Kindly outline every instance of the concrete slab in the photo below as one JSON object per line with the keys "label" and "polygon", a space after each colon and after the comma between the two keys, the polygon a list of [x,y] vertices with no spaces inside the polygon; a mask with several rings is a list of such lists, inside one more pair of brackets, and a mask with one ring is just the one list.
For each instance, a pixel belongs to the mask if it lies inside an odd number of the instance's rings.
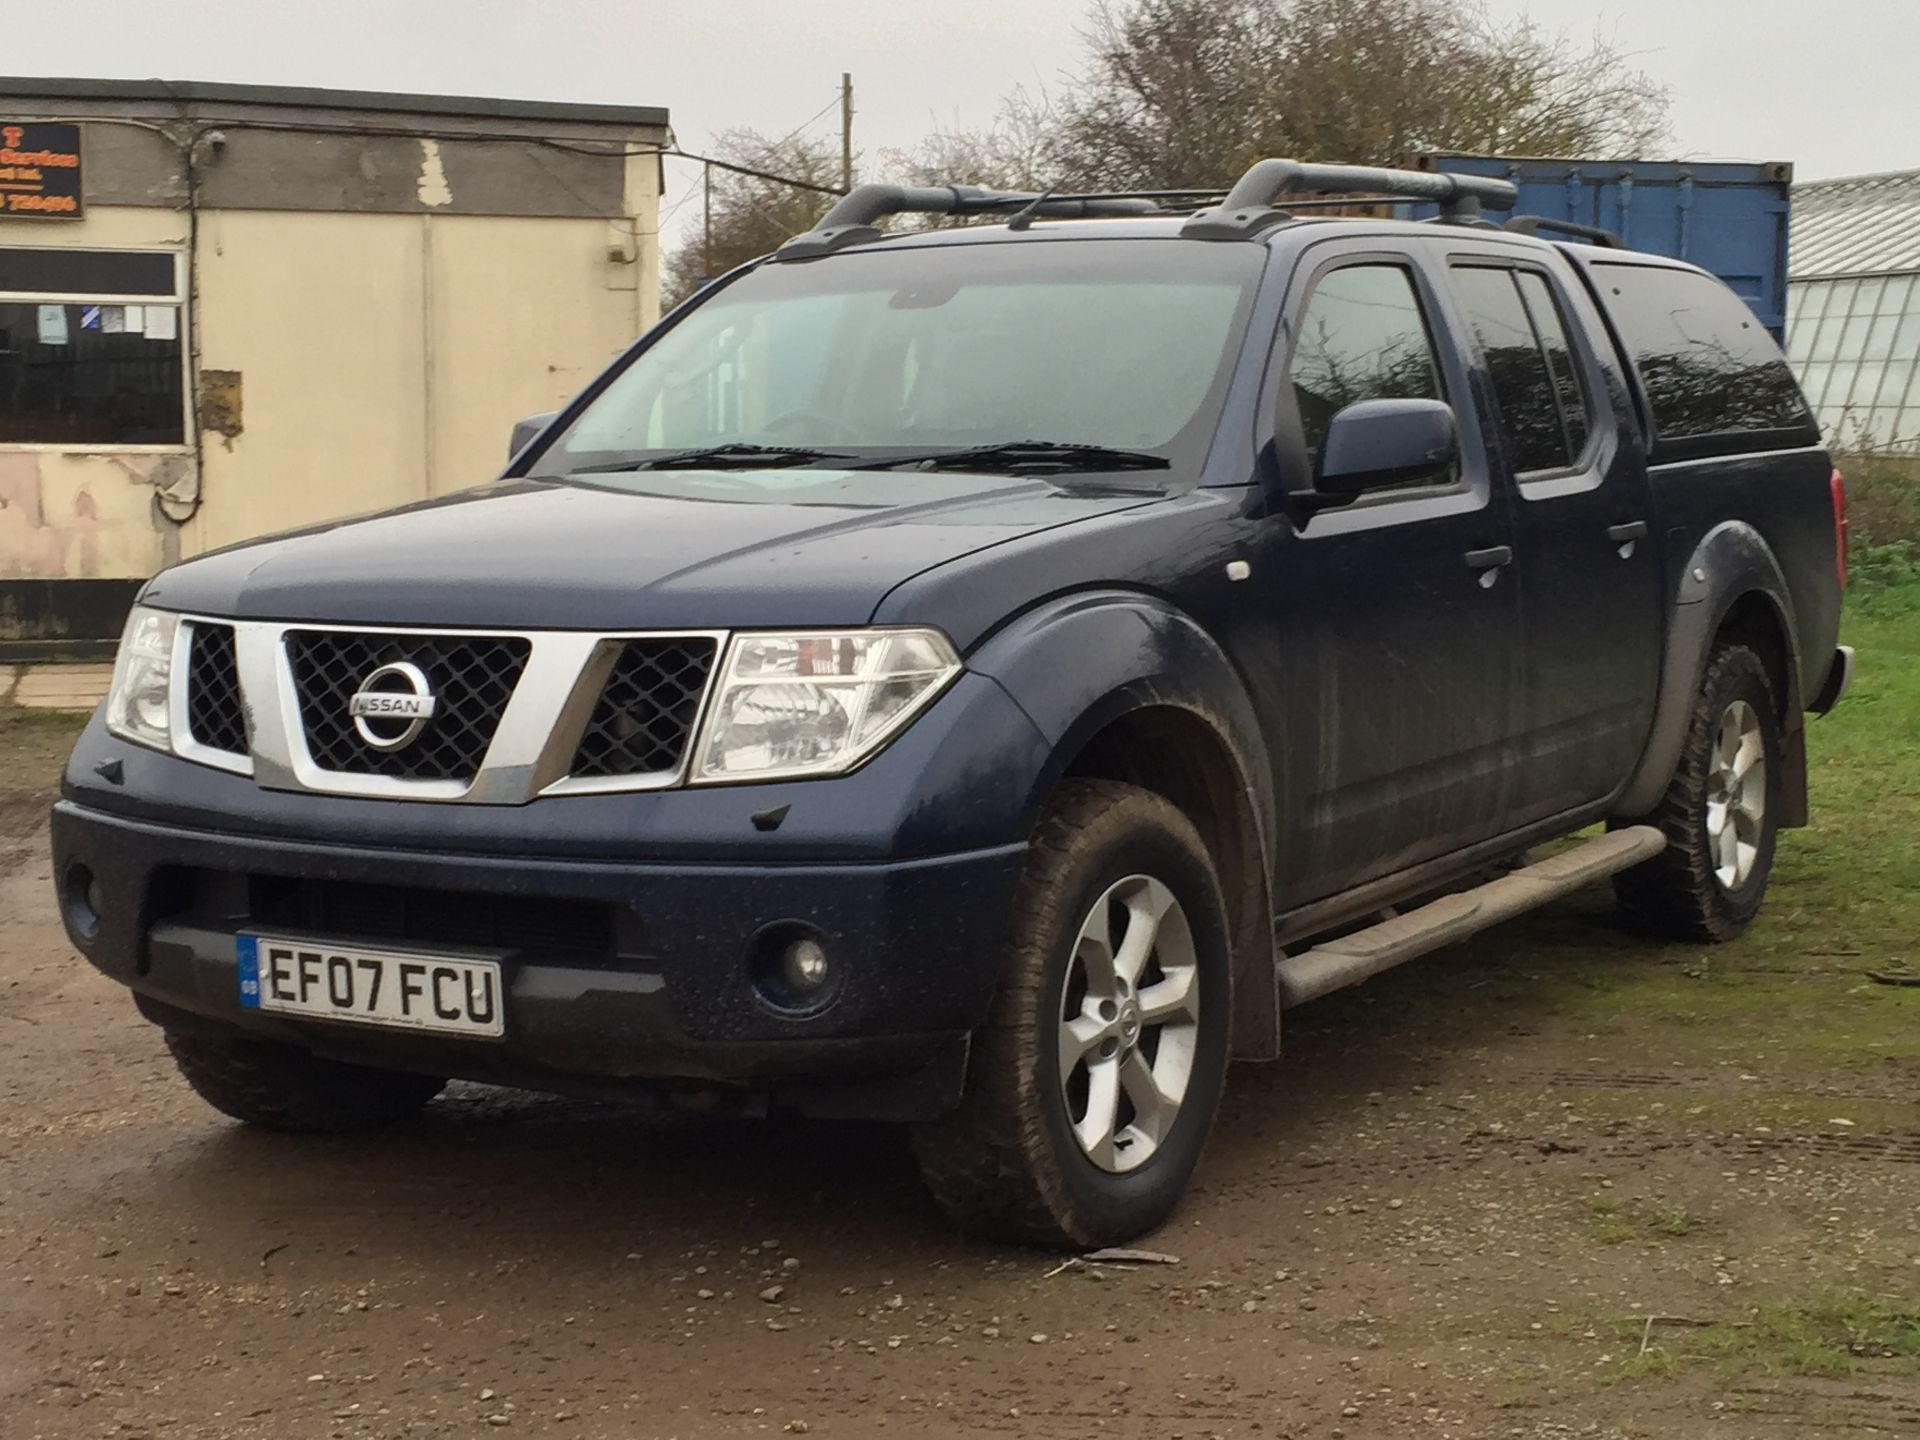
{"label": "concrete slab", "polygon": [[90,710],[104,698],[110,685],[113,669],[112,664],[51,664],[22,667],[9,698],[13,704],[28,708],[63,710]]}

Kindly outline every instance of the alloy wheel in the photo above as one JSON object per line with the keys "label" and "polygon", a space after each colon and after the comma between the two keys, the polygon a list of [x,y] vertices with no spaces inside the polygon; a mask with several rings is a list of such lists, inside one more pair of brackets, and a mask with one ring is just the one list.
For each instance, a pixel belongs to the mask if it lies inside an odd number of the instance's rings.
{"label": "alloy wheel", "polygon": [[1751,874],[1760,853],[1768,785],[1764,737],[1758,712],[1747,700],[1736,700],[1724,710],[1714,743],[1707,782],[1705,823],[1716,879],[1728,891],[1739,889]]}
{"label": "alloy wheel", "polygon": [[1194,938],[1184,911],[1168,886],[1146,875],[1132,875],[1113,884],[1096,901],[1079,929],[1063,983],[1058,1031],[1058,1073],[1070,1127],[1085,1156],[1104,1170],[1120,1174],[1138,1168],[1157,1152],[1171,1131],[1189,1089],[1197,1049],[1200,989]]}

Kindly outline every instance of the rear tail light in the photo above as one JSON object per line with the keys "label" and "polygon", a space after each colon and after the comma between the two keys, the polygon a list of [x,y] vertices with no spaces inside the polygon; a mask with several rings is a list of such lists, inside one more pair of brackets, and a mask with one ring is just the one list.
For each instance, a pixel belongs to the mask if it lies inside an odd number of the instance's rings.
{"label": "rear tail light", "polygon": [[1848,581],[1849,555],[1849,535],[1844,477],[1837,467],[1831,474],[1830,489],[1835,535],[1837,576],[1842,589],[1846,588]]}

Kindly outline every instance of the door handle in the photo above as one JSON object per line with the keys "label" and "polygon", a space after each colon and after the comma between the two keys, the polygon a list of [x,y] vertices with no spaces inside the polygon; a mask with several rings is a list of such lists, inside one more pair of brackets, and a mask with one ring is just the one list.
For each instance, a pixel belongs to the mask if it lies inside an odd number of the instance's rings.
{"label": "door handle", "polygon": [[1507,544],[1467,551],[1464,557],[1468,566],[1479,572],[1477,582],[1482,589],[1490,589],[1496,584],[1503,568],[1513,561],[1513,550]]}
{"label": "door handle", "polygon": [[1634,521],[1609,526],[1606,532],[1610,540],[1616,543],[1625,543],[1644,538],[1647,532],[1647,524],[1643,521]]}

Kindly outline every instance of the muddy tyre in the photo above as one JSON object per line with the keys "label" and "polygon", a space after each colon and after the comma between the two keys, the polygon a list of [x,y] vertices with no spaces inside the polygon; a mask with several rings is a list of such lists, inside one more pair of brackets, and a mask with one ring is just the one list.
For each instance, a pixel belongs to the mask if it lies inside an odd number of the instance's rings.
{"label": "muddy tyre", "polygon": [[328,1060],[289,1046],[242,1037],[216,1037],[167,1031],[166,1041],[179,1071],[201,1098],[224,1114],[256,1126],[283,1131],[338,1134],[382,1128],[416,1113],[445,1087],[443,1079]]}
{"label": "muddy tyre", "polygon": [[1676,773],[1656,811],[1643,822],[1658,825],[1669,841],[1662,855],[1615,877],[1616,894],[1624,912],[1639,929],[1672,939],[1715,943],[1738,937],[1757,912],[1764,897],[1776,849],[1783,748],[1778,710],[1767,670],[1758,656],[1744,645],[1732,644],[1719,647],[1709,657]]}
{"label": "muddy tyre", "polygon": [[964,1099],[955,1113],[917,1129],[913,1143],[922,1174],[939,1203],[962,1228],[985,1237],[1020,1243],[1089,1247],[1123,1242],[1159,1225],[1176,1205],[1196,1166],[1215,1113],[1228,1060],[1231,998],[1228,934],[1218,880],[1198,832],[1178,809],[1152,792],[1112,781],[1072,781],[1063,785],[1038,826],[1014,907],[1008,948],[990,1017],[974,1038]]}

